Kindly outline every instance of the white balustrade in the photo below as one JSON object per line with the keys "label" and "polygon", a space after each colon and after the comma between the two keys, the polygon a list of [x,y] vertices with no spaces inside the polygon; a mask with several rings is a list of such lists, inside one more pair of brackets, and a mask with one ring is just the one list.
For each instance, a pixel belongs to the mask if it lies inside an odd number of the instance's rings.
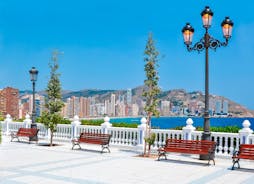
{"label": "white balustrade", "polygon": [[138,129],[136,128],[126,128],[112,127],[108,129],[108,133],[111,134],[111,138],[110,142],[111,144],[120,145],[130,146],[139,144],[138,143],[137,141],[138,139]]}
{"label": "white balustrade", "polygon": [[192,140],[201,140],[202,136],[202,132],[200,131],[193,131],[192,134]]}
{"label": "white balustrade", "polygon": [[40,138],[45,138],[47,135],[47,131],[46,127],[42,124],[41,123],[37,123],[37,128],[39,129],[38,136]]}
{"label": "white balustrade", "polygon": [[238,149],[239,143],[239,134],[237,133],[233,133],[215,132],[211,132],[211,136],[213,141],[217,142],[217,147],[216,154],[225,156],[229,156],[232,155],[233,151],[236,149]]}
{"label": "white balustrade", "polygon": [[66,124],[58,124],[57,126],[57,130],[58,131],[54,132],[54,138],[66,140],[70,140],[71,139],[72,127],[70,125]]}
{"label": "white balustrade", "polygon": [[166,144],[165,143],[166,139],[170,138],[177,139],[182,139],[182,131],[180,130],[173,130],[157,129],[152,129],[152,133],[155,133],[156,136],[155,141],[153,147],[153,149],[157,149],[162,146]]}
{"label": "white balustrade", "polygon": [[[211,137],[213,141],[217,142],[216,154],[223,156],[231,156],[234,150],[237,150],[240,144],[241,139],[240,133],[211,132]],[[140,129],[136,128],[108,127],[107,132],[112,135],[110,145],[131,146],[139,146],[139,141],[138,143],[140,132],[139,134]],[[182,130],[157,129],[153,129],[150,131],[156,135],[154,146],[153,144],[152,149],[154,151],[165,144],[166,139],[170,138],[177,139],[184,139],[184,134]],[[64,141],[70,141],[72,137],[72,124],[57,124],[57,130],[54,134],[53,139]],[[102,126],[98,126],[76,125],[76,136],[80,135],[81,132],[103,133]],[[20,128],[25,126],[25,122],[16,122],[8,121],[8,132],[16,131]],[[45,138],[47,135],[47,130],[43,124],[37,122],[37,128],[41,130],[38,133],[39,138]],[[191,131],[191,140],[201,140],[202,132],[200,131]],[[1,124],[3,135],[6,135],[7,128],[6,127],[7,122],[1,122]],[[254,144],[254,134],[248,135],[248,140],[249,144]]]}
{"label": "white balustrade", "polygon": [[249,136],[249,144],[254,144],[254,135],[253,134]]}
{"label": "white balustrade", "polygon": [[102,133],[101,127],[99,126],[92,126],[88,125],[90,126],[83,125],[83,132],[94,133]]}
{"label": "white balustrade", "polygon": [[11,122],[13,123],[9,123],[9,131],[11,132],[16,131],[20,128],[25,128],[25,124],[22,122]]}

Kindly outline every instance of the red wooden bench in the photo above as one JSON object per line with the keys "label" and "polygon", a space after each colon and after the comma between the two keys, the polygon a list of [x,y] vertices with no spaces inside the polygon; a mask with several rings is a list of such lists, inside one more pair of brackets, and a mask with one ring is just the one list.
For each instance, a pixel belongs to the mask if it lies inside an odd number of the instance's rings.
{"label": "red wooden bench", "polygon": [[[17,138],[19,142],[20,142],[19,138],[22,137],[28,137],[29,141],[29,144],[31,140],[32,141],[35,136],[36,138],[39,131],[39,129],[35,128],[19,128],[17,132],[11,132],[11,141],[12,143],[13,139]],[[34,140],[37,142],[35,143],[38,143],[38,139]]]}
{"label": "red wooden bench", "polygon": [[164,156],[167,160],[166,153],[171,152],[187,154],[191,154],[208,155],[208,166],[210,163],[210,159],[211,161],[212,159],[215,166],[215,161],[214,159],[216,146],[216,142],[207,140],[200,140],[202,141],[196,140],[183,140],[171,139],[167,139],[164,147],[158,149],[158,160],[160,160],[160,156]]}
{"label": "red wooden bench", "polygon": [[241,144],[239,147],[239,151],[235,151],[233,154],[232,158],[233,164],[232,169],[233,171],[235,167],[234,167],[236,163],[238,164],[238,168],[240,168],[240,164],[239,163],[240,159],[243,159],[254,160],[254,145],[250,144]]}
{"label": "red wooden bench", "polygon": [[110,134],[93,133],[89,133],[85,132],[82,133],[81,133],[78,139],[73,139],[72,142],[72,148],[73,150],[74,146],[78,145],[81,150],[80,142],[81,143],[98,144],[102,146],[101,154],[104,151],[102,150],[107,149],[110,154],[109,144],[111,136]]}

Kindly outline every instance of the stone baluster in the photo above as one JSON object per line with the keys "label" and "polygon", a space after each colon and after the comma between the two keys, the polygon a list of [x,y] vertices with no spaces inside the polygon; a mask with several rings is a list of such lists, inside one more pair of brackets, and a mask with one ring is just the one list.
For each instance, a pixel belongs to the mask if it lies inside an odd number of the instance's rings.
{"label": "stone baluster", "polygon": [[229,148],[228,145],[228,136],[225,136],[224,139],[225,143],[224,141],[224,148],[223,146],[224,154],[225,155],[229,154],[228,153]]}
{"label": "stone baluster", "polygon": [[192,140],[192,132],[195,131],[196,128],[191,124],[193,124],[193,120],[190,118],[189,117],[186,121],[186,125],[187,126],[183,127],[182,132],[183,130],[183,135],[182,139],[187,140]]}
{"label": "stone baluster", "polygon": [[78,137],[77,132],[77,126],[81,124],[80,120],[79,122],[79,117],[76,115],[75,115],[72,122],[71,123],[72,127],[71,136],[72,139]]}
{"label": "stone baluster", "polygon": [[105,117],[104,118],[104,123],[101,124],[102,133],[107,134],[109,133],[109,130],[108,129],[113,126],[112,125],[110,122],[110,118],[107,116]]}
{"label": "stone baluster", "polygon": [[12,123],[12,119],[10,115],[8,114],[7,113],[5,120],[4,121],[6,126],[6,130],[4,131],[6,131],[6,135],[10,135],[9,124]]}
{"label": "stone baluster", "polygon": [[138,143],[139,145],[143,145],[145,141],[144,141],[146,130],[147,125],[146,124],[147,121],[145,117],[144,116],[141,120],[141,124],[139,125],[138,126],[138,130],[139,134],[138,139]]}
{"label": "stone baluster", "polygon": [[29,128],[31,126],[32,120],[31,121],[30,116],[31,115],[27,114],[26,114],[24,122],[23,120],[25,128]]}
{"label": "stone baluster", "polygon": [[249,120],[244,120],[242,124],[243,126],[243,127],[240,131],[239,129],[240,144],[247,144],[251,143],[249,141],[249,137],[253,132],[254,131],[249,128],[251,124],[250,124]]}
{"label": "stone baluster", "polygon": [[229,154],[232,155],[234,151],[234,137],[230,137],[230,143]]}
{"label": "stone baluster", "polygon": [[222,145],[223,141],[223,138],[220,136],[219,135],[216,139],[218,140],[218,154],[222,154],[222,153],[223,145],[222,147],[223,143]]}

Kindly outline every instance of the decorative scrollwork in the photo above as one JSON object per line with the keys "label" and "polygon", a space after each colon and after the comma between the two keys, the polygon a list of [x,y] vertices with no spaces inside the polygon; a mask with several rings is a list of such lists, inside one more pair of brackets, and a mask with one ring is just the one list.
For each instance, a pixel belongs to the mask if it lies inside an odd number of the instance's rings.
{"label": "decorative scrollwork", "polygon": [[219,47],[223,46],[227,46],[228,42],[227,38],[226,41],[227,42],[221,42],[218,40],[212,37],[210,37],[209,42],[209,48],[213,49],[214,50],[215,50]]}
{"label": "decorative scrollwork", "polygon": [[220,42],[220,41],[214,38],[209,35],[205,35],[199,42],[195,43],[193,47],[192,47],[189,45],[187,45],[187,47],[188,51],[192,51],[195,50],[199,52],[203,51],[206,48],[210,48],[216,51],[217,48],[223,46],[227,46],[228,42],[228,40],[227,38],[225,42]]}
{"label": "decorative scrollwork", "polygon": [[203,37],[199,42],[195,43],[193,47],[190,47],[188,44],[187,47],[188,51],[198,50],[196,51],[200,52],[205,49],[205,40]]}

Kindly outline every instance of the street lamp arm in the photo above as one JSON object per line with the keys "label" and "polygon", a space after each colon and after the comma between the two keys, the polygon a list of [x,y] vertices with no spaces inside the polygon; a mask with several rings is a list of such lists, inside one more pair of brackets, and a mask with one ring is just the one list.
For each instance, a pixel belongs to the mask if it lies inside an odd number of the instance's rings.
{"label": "street lamp arm", "polygon": [[200,41],[196,43],[191,47],[191,45],[187,45],[187,49],[189,52],[192,51],[198,51],[199,53],[205,49],[206,47],[209,48],[210,48],[216,51],[217,48],[222,46],[224,47],[228,45],[228,39],[224,39],[226,40],[223,42],[219,41],[219,40],[214,38],[209,35],[208,38],[208,42],[206,43],[208,43],[206,46],[205,37],[206,39],[205,35],[201,40],[200,38]]}
{"label": "street lamp arm", "polygon": [[201,40],[200,38],[200,41],[196,43],[191,47],[191,45],[187,45],[187,49],[189,52],[194,51],[198,51],[199,54],[203,49],[204,51],[205,45],[205,41],[204,36]]}
{"label": "street lamp arm", "polygon": [[228,45],[228,39],[224,39],[226,40],[223,42],[219,41],[219,40],[212,37],[210,37],[209,42],[209,48],[213,49],[214,50],[215,50],[219,47],[223,46],[224,47]]}

